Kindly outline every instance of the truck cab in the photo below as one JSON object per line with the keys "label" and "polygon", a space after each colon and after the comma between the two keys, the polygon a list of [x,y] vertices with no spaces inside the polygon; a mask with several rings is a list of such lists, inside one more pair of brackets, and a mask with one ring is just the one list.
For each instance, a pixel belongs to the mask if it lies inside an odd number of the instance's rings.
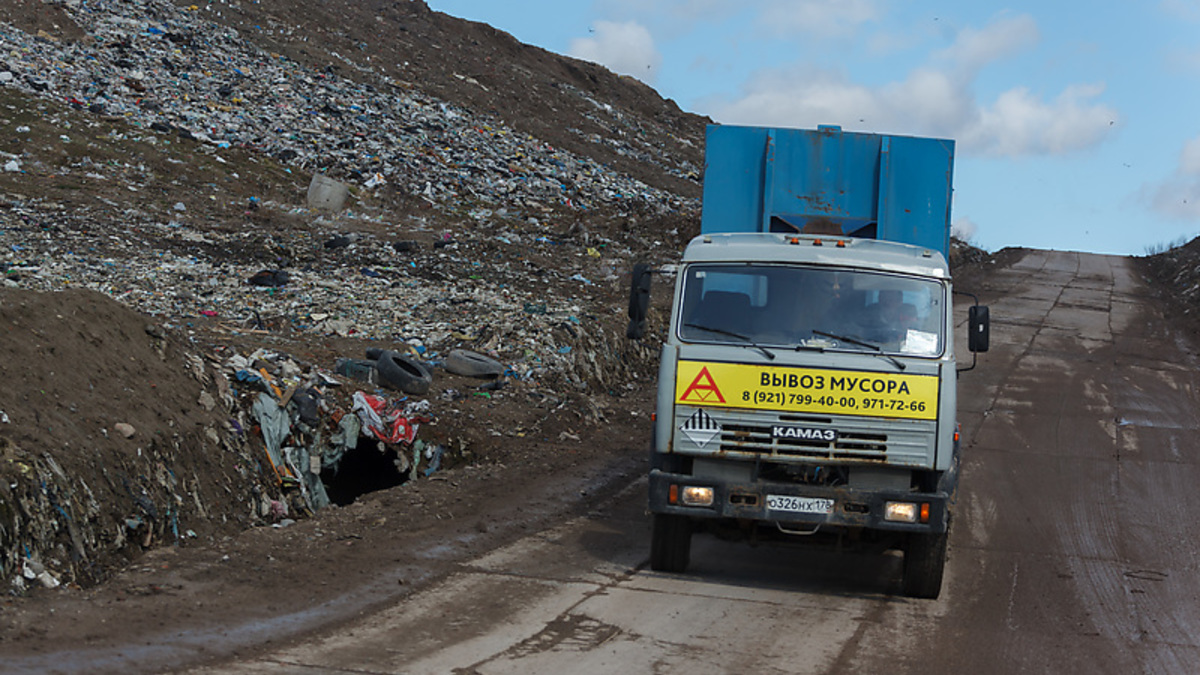
{"label": "truck cab", "polygon": [[[949,179],[945,141],[902,142],[910,150],[937,146],[936,159],[916,163],[938,169],[920,188],[898,195],[888,185],[888,173],[911,164],[896,164],[885,137],[826,128],[814,132],[710,127],[702,234],[689,242],[678,269],[670,321],[661,354],[649,481],[649,506],[653,516],[651,568],[682,573],[689,564],[692,533],[703,528],[750,538],[777,536],[904,551],[903,592],[914,597],[936,598],[940,590],[959,459],[951,278],[944,252],[949,235]],[[986,349],[986,312],[972,312],[972,347]],[[635,275],[630,311],[635,324],[644,317],[635,300],[649,282]],[[908,232],[905,242],[879,239],[886,232]],[[786,166],[773,165],[783,147],[789,156]],[[902,183],[921,183],[908,173]],[[914,218],[913,203],[925,209]]]}

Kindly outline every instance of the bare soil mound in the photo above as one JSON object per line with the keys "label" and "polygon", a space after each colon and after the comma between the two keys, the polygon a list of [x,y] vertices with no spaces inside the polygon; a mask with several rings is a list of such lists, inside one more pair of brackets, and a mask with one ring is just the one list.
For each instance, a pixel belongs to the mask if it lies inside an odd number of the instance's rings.
{"label": "bare soil mound", "polygon": [[0,378],[5,384],[0,390],[0,446],[4,460],[0,465],[0,537],[3,577],[20,587],[26,580],[31,562],[48,575],[27,582],[94,584],[147,548],[220,533],[230,534],[249,526],[254,509],[249,502],[262,475],[256,462],[230,432],[227,412],[219,408],[218,374],[192,349],[151,320],[101,294],[83,289],[49,293],[0,288]]}

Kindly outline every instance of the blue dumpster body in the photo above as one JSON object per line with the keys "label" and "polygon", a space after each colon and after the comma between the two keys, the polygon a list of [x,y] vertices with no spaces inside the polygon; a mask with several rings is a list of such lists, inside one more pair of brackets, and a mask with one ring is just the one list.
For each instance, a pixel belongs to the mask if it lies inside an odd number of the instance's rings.
{"label": "blue dumpster body", "polygon": [[948,257],[954,154],[954,140],[843,131],[837,126],[824,126],[814,130],[718,125],[709,125],[707,132],[701,232],[705,234],[743,232],[801,232],[811,221],[831,222],[848,236],[893,241],[936,250]]}

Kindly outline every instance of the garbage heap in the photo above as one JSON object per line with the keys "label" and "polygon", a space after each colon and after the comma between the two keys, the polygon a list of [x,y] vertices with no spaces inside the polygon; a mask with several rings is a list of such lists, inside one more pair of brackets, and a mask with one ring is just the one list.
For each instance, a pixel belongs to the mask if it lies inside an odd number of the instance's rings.
{"label": "garbage heap", "polygon": [[[149,547],[229,535],[253,525],[285,526],[333,503],[348,503],[364,492],[432,475],[443,462],[444,447],[421,438],[422,427],[435,421],[433,404],[415,393],[428,393],[433,374],[418,358],[387,350],[371,350],[375,359],[346,359],[329,370],[269,349],[242,355],[227,347],[200,350],[129,309],[88,290],[47,294],[0,288],[0,318],[8,327],[0,341],[13,360],[0,364],[0,375],[9,383],[0,396],[0,574],[20,593],[32,583],[52,587],[65,583],[89,585],[103,579],[109,570]],[[375,462],[376,481],[337,482],[346,457],[356,452]],[[487,357],[456,351],[449,360],[451,367],[468,356],[471,376],[497,381],[505,369]]]}
{"label": "garbage heap", "polygon": [[[19,593],[33,585],[94,584],[146,548],[212,540],[257,525],[285,526],[331,504],[348,504],[364,493],[431,476],[448,462],[476,461],[472,448],[453,432],[455,420],[437,430],[439,405],[453,416],[466,398],[521,394],[560,408],[570,399],[521,359],[500,360],[465,349],[438,351],[402,343],[395,349],[369,348],[359,357],[312,364],[275,348],[242,353],[234,346],[200,344],[100,294],[79,288],[47,293],[0,286],[0,349],[13,357],[0,363],[0,456],[0,575]],[[627,344],[619,354],[601,351],[619,342],[599,337],[572,343],[583,365],[622,359],[649,364],[651,348]],[[435,377],[453,377],[458,389],[434,383]],[[617,389],[628,385],[609,374],[600,376]],[[478,433],[500,435],[514,430],[477,429]]]}
{"label": "garbage heap", "polygon": [[[688,200],[613,171],[588,157],[566,152],[534,137],[515,132],[492,116],[478,114],[432,97],[373,68],[360,66],[339,55],[352,79],[336,75],[334,69],[316,70],[255,46],[232,29],[202,18],[205,12],[160,0],[108,0],[65,4],[66,19],[76,23],[87,39],[59,40],[29,34],[5,24],[0,31],[0,47],[6,55],[0,66],[0,85],[61,102],[100,117],[123,119],[130,127],[195,140],[214,148],[247,147],[307,174],[315,170],[371,191],[390,185],[439,209],[456,209],[460,203],[535,211],[554,205],[579,210],[635,203],[662,211],[676,209]],[[640,162],[661,164],[662,172],[697,183],[700,168],[676,154],[630,147],[621,154],[635,153]],[[592,100],[598,114],[614,114],[612,106]],[[623,144],[637,141],[635,128]],[[571,90],[583,100],[591,100],[585,92]]]}
{"label": "garbage heap", "polygon": [[[288,356],[337,340],[376,342],[438,369],[462,348],[500,362],[504,381],[554,398],[614,391],[653,371],[655,340],[637,346],[622,339],[628,270],[634,260],[671,261],[695,225],[696,202],[651,186],[372,72],[349,68],[372,83],[353,81],[257,49],[228,29],[164,0],[105,0],[62,4],[87,38],[62,41],[0,25],[0,93],[39,111],[4,128],[12,150],[1,158],[7,187],[0,208],[0,381],[0,575],[18,590],[32,584],[93,583],[145,547],[212,539],[258,524],[283,524],[340,497],[331,489],[350,452],[373,448],[398,477],[422,476],[454,453],[427,433],[450,422],[438,406],[458,395],[440,390],[437,398],[380,388],[353,365]],[[261,163],[305,185],[344,185],[346,202],[249,196],[236,203],[241,222],[215,222],[201,206],[226,200],[225,188]],[[198,193],[173,186],[201,164],[228,172]],[[99,208],[59,204],[37,192],[65,185],[64,191],[94,192]],[[696,166],[640,149],[664,171],[694,180]],[[295,349],[242,350],[232,345],[268,339]],[[257,227],[264,212],[284,214],[275,228]],[[145,147],[162,153],[159,165],[143,159]],[[388,209],[392,192],[411,210]]]}

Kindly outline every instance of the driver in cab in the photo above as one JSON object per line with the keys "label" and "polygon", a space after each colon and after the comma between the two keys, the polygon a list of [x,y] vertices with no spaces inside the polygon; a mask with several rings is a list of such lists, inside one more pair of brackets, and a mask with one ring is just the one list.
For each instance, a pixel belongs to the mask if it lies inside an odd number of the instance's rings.
{"label": "driver in cab", "polygon": [[871,332],[877,337],[889,342],[893,342],[903,340],[909,329],[916,328],[918,319],[915,306],[904,302],[902,292],[894,289],[886,289],[878,291],[878,299],[876,303],[868,307],[868,324]]}

